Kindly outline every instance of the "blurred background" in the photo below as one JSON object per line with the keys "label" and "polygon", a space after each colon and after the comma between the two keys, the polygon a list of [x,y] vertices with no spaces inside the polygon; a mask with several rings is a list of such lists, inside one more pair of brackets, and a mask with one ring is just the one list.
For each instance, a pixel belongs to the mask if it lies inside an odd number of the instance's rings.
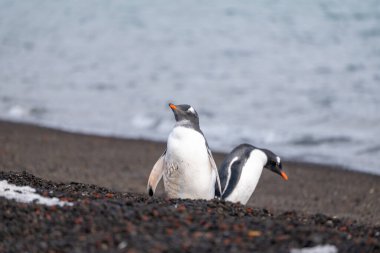
{"label": "blurred background", "polygon": [[380,41],[380,1],[338,1],[326,0],[304,1],[221,1],[146,1],[142,0],[130,1],[46,1],[30,0],[26,1],[0,0],[0,119],[33,123],[78,132],[165,141],[175,122],[167,102],[191,104],[199,113],[202,128],[213,151],[227,152],[240,143],[247,142],[259,147],[269,148],[287,160],[297,160],[340,165],[355,170],[380,174]]}

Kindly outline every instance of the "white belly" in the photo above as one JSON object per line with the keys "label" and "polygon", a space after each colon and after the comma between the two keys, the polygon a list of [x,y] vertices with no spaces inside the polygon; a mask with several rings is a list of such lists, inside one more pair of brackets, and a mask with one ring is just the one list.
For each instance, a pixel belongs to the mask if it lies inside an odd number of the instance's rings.
{"label": "white belly", "polygon": [[263,152],[258,150],[254,150],[251,154],[244,167],[238,183],[233,191],[226,199],[228,201],[235,202],[239,202],[243,204],[247,203],[255,189],[257,185],[262,172],[264,166],[266,162],[266,158]]}
{"label": "white belly", "polygon": [[210,199],[214,198],[215,191],[214,187],[216,178],[215,171],[212,170],[209,159],[204,137],[198,131],[183,127],[175,127],[170,134],[167,143],[167,151],[165,157],[165,164],[164,181],[165,191],[170,198]]}

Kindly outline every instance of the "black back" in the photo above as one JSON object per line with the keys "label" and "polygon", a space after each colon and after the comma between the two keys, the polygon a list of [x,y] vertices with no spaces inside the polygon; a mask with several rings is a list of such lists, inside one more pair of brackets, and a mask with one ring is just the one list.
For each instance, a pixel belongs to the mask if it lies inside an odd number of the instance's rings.
{"label": "black back", "polygon": [[[224,191],[223,196],[222,194],[222,199],[224,199],[230,195],[233,191],[238,183],[242,172],[242,169],[246,163],[249,157],[250,153],[255,147],[249,144],[241,144],[232,150],[225,158],[218,170],[220,178],[222,191]],[[221,193],[219,192],[218,187],[215,187],[215,196],[221,197]],[[229,181],[228,179],[229,167],[231,172]]]}

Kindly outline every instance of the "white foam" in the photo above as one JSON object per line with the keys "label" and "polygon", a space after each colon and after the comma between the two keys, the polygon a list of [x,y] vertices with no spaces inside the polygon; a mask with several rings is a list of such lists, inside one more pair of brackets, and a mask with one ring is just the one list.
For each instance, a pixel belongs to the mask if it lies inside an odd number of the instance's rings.
{"label": "white foam", "polygon": [[140,128],[149,128],[153,127],[156,122],[156,119],[152,117],[146,116],[148,115],[139,114],[132,118],[132,122],[133,126]]}
{"label": "white foam", "polygon": [[50,206],[59,205],[57,206],[62,206],[67,205],[72,207],[73,203],[62,201],[55,197],[52,198],[44,197],[36,193],[35,194],[36,190],[34,188],[27,186],[17,186],[13,184],[8,183],[6,180],[2,180],[1,182],[0,180],[0,197],[4,197],[8,199],[12,199],[18,202],[26,203],[30,203],[31,202],[36,201],[37,204],[40,204]]}
{"label": "white foam", "polygon": [[291,248],[290,253],[337,253],[338,251],[338,249],[333,245],[325,244],[327,245],[318,245],[314,247],[311,247],[299,249],[292,249]]}
{"label": "white foam", "polygon": [[8,111],[8,115],[12,117],[18,118],[22,118],[28,115],[29,114],[29,110],[26,108],[20,105],[13,105]]}

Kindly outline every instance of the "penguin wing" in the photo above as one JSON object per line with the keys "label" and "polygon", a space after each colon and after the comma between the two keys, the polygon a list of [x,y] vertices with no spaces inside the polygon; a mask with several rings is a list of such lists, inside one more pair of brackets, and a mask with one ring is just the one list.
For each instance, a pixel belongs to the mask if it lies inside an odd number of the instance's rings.
{"label": "penguin wing", "polygon": [[237,149],[235,148],[228,154],[226,156],[220,166],[218,170],[220,179],[221,187],[222,191],[218,191],[216,187],[215,195],[218,197],[222,197],[224,193],[225,192],[231,178],[231,174],[232,166],[239,158],[240,157],[237,153]]}
{"label": "penguin wing", "polygon": [[226,162],[227,158],[225,158],[218,170],[219,175],[220,179],[221,187],[221,192],[218,188],[216,184],[215,189],[215,196],[220,198],[221,196],[222,198],[223,193],[225,190],[227,183],[227,182],[229,179],[230,170],[229,169],[229,164]]}
{"label": "penguin wing", "polygon": [[211,166],[214,171],[215,171],[216,175],[217,187],[216,187],[220,193],[221,191],[222,193],[221,189],[221,185],[219,176],[218,169],[214,160],[210,149],[206,140],[206,145],[209,159],[210,163]]}
{"label": "penguin wing", "polygon": [[224,200],[228,195],[232,193],[239,181],[241,176],[242,170],[249,156],[251,150],[253,146],[246,144],[240,144],[231,151],[224,159],[220,167],[219,168],[219,172],[220,180],[222,188],[222,193],[216,191],[215,195],[223,198]]}
{"label": "penguin wing", "polygon": [[238,183],[239,182],[243,167],[245,163],[240,159],[233,159],[227,168],[227,165],[225,171],[225,172],[229,174],[227,178],[226,179],[224,190],[222,194],[222,199],[224,199],[230,195],[234,190]]}
{"label": "penguin wing", "polygon": [[165,151],[160,157],[153,167],[150,174],[148,181],[147,187],[147,191],[150,196],[153,196],[156,188],[158,184],[162,177],[164,170],[164,160],[166,152],[166,149]]}

